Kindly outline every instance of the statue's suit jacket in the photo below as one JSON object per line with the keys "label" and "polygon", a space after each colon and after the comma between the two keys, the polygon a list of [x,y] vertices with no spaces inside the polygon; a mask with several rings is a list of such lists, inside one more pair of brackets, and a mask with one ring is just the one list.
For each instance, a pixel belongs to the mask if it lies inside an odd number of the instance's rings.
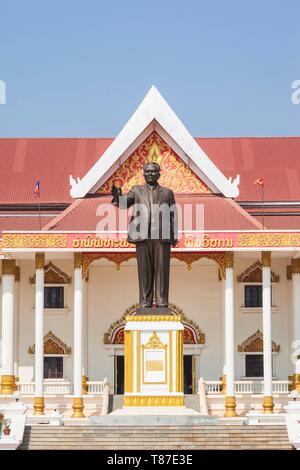
{"label": "statue's suit jacket", "polygon": [[[121,197],[114,197],[112,203],[117,206],[123,208],[128,208],[133,206],[132,216],[128,228],[128,241],[131,243],[137,243],[149,238],[149,234],[151,230],[151,207],[148,193],[147,184],[142,185],[136,185],[131,188],[127,195],[121,195]],[[157,185],[157,202],[159,209],[159,222],[158,239],[165,243],[173,245],[177,244],[177,238],[178,226],[176,205],[173,190]]]}

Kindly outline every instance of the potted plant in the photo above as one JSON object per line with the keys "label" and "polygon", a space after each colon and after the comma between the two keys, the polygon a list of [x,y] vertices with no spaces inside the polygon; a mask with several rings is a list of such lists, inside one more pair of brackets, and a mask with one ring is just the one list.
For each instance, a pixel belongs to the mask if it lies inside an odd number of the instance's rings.
{"label": "potted plant", "polygon": [[11,431],[10,426],[11,423],[9,419],[5,419],[4,422],[3,434],[6,436],[9,436]]}

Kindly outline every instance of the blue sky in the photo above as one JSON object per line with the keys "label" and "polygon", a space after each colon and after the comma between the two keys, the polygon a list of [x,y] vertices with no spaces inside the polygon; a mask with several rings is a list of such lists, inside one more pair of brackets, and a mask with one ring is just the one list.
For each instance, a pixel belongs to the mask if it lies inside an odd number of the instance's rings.
{"label": "blue sky", "polygon": [[291,103],[292,82],[300,78],[300,0],[226,0],[147,1],[141,0],[111,1],[91,0],[0,0],[0,79],[6,83],[6,105],[0,105],[0,137],[92,137],[115,136],[135,110],[152,84],[156,86],[194,136],[247,136],[300,135],[300,105]]}

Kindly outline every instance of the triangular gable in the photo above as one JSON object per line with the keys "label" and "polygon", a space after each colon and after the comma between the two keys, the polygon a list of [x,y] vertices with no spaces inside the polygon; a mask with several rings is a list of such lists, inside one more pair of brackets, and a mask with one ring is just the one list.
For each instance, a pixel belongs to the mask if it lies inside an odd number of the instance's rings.
{"label": "triangular gable", "polygon": [[155,130],[99,189],[96,193],[110,195],[112,185],[120,186],[126,194],[134,184],[144,184],[143,171],[143,166],[148,161],[157,161],[161,166],[161,176],[159,181],[161,186],[165,186],[171,188],[176,194],[189,194],[193,193],[202,194],[212,194],[211,190],[178,156],[159,135]]}
{"label": "triangular gable", "polygon": [[176,153],[207,186],[214,193],[218,193],[228,197],[237,197],[239,193],[238,187],[239,181],[238,175],[233,182],[231,178],[227,179],[224,175],[213,163],[197,143],[155,87],[152,87],[136,111],[101,157],[82,179],[70,177],[71,191],[71,196],[75,198],[85,197],[89,193],[95,193],[139,146],[156,130],[163,139]]}

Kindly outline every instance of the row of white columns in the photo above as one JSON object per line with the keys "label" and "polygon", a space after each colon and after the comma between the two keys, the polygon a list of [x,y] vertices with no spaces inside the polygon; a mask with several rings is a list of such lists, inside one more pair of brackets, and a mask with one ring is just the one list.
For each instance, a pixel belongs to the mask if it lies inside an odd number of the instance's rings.
{"label": "row of white columns", "polygon": [[[15,260],[2,260],[2,347],[1,360],[2,364],[1,391],[2,394],[12,394],[16,389],[14,369],[14,292],[16,269]],[[84,325],[83,306],[82,253],[75,253],[74,258],[74,379],[73,418],[80,418],[84,417],[83,410],[83,402],[82,379],[85,369],[82,358],[83,352],[83,329]],[[44,414],[44,349],[44,275],[45,257],[44,253],[36,253],[35,258],[35,341],[35,388],[34,413],[38,415]]]}
{"label": "row of white columns", "polygon": [[[225,400],[226,416],[231,417],[236,416],[236,406],[234,382],[234,373],[235,369],[234,362],[234,349],[235,345],[234,340],[234,296],[233,287],[234,283],[233,276],[234,255],[232,251],[225,253],[225,361],[226,383],[226,395]],[[263,353],[264,375],[264,391],[263,408],[265,413],[272,413],[274,406],[272,392],[272,345],[271,322],[271,252],[262,252],[262,286],[263,306],[262,310],[263,336]],[[295,334],[300,339],[299,333],[300,301],[300,274],[293,271],[293,284],[294,300],[293,305],[294,327]],[[299,369],[300,362],[298,359],[296,367]]]}
{"label": "row of white columns", "polygon": [[[12,393],[15,389],[14,362],[14,290],[16,271],[15,260],[2,260],[2,364],[1,393]],[[82,378],[85,374],[86,365],[82,359],[83,353],[84,314],[83,301],[82,257],[82,253],[74,253],[74,382],[73,417],[83,417]],[[226,412],[226,416],[234,416],[236,407],[234,385],[234,293],[233,288],[234,284],[233,269],[234,254],[228,251],[225,255],[225,334]],[[44,410],[43,377],[43,342],[44,292],[44,270],[45,258],[43,253],[36,253],[35,335],[35,396],[34,409],[36,414],[43,414]],[[263,404],[265,412],[271,413],[274,407],[272,395],[272,354],[271,319],[271,252],[262,252],[263,309],[264,365],[264,400]],[[293,313],[294,339],[300,341],[300,259],[292,259]],[[300,358],[295,361],[294,379],[295,387],[300,393]]]}

